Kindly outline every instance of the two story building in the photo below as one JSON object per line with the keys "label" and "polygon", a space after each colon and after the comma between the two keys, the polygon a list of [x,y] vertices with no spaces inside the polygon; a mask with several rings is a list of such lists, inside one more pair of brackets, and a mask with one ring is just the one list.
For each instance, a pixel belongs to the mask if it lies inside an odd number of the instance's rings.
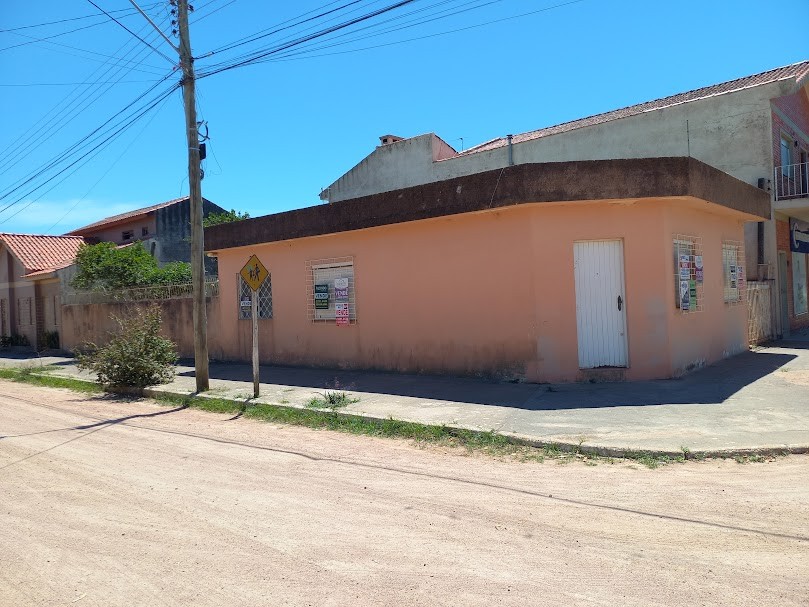
{"label": "two story building", "polygon": [[809,327],[809,311],[807,307],[807,241],[809,214],[809,60],[795,64],[620,109],[516,135],[503,136],[459,152],[433,133],[407,138],[385,134],[374,151],[320,193],[322,199],[331,203],[429,184],[521,164],[681,156],[693,157],[742,181],[768,191],[771,198],[771,211],[768,220],[745,225],[746,279],[773,282],[771,311],[774,335],[787,335],[792,330]]}

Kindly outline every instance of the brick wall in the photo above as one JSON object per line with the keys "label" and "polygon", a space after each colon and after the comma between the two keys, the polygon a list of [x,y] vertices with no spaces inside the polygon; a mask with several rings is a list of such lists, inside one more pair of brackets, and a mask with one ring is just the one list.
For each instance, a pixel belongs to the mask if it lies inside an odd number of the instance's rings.
{"label": "brick wall", "polygon": [[[790,240],[789,225],[788,221],[776,220],[776,230],[777,250],[786,252],[787,265],[787,299],[790,328],[793,330],[809,328],[809,314],[803,314],[797,318],[794,313],[794,302],[792,272],[792,253],[790,250]],[[809,273],[809,268],[806,272]]]}

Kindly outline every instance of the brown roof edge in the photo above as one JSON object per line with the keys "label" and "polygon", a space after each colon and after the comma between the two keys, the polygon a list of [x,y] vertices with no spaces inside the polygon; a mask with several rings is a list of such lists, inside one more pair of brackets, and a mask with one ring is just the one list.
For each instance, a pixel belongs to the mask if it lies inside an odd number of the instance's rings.
{"label": "brown roof edge", "polygon": [[205,230],[205,250],[212,251],[269,242],[321,235],[537,202],[563,202],[693,196],[762,219],[769,218],[770,199],[768,194],[693,158],[670,157],[529,164],[522,164],[409,188],[295,210],[212,227]]}

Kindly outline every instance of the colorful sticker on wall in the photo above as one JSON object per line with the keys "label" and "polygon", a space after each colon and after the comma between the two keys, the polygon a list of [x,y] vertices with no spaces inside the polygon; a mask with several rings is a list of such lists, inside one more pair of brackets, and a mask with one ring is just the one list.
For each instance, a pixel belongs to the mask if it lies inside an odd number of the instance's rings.
{"label": "colorful sticker on wall", "polygon": [[680,280],[680,307],[682,311],[688,311],[690,308],[690,297],[689,280]]}
{"label": "colorful sticker on wall", "polygon": [[314,297],[315,309],[329,309],[329,284],[316,284],[314,287]]}
{"label": "colorful sticker on wall", "polygon": [[690,255],[684,254],[679,255],[679,260],[680,276],[681,280],[686,280],[690,279],[691,273],[691,260]]}
{"label": "colorful sticker on wall", "polygon": [[698,283],[703,283],[704,278],[703,257],[702,255],[698,255],[694,257],[695,273],[695,277]]}
{"label": "colorful sticker on wall", "polygon": [[349,286],[349,280],[346,276],[346,278],[335,278],[334,283],[335,302],[348,302],[349,298],[348,292]]}
{"label": "colorful sticker on wall", "polygon": [[348,303],[335,303],[335,320],[337,325],[344,326],[350,324],[350,308]]}

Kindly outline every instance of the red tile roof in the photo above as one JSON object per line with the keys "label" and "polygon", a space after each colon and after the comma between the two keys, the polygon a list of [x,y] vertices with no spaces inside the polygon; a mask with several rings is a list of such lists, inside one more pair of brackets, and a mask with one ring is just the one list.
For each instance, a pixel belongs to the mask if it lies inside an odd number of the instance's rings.
{"label": "red tile roof", "polygon": [[64,262],[73,260],[79,248],[84,242],[83,238],[76,236],[58,236],[0,233],[0,243],[5,245],[24,267],[26,274],[52,268]]}
{"label": "red tile roof", "polygon": [[[659,99],[548,127],[512,136],[512,143],[519,143],[611,121],[685,103],[779,81],[792,79],[798,84],[809,75],[809,60],[729,81],[701,88]],[[467,155],[499,148],[507,145],[507,137],[500,137],[462,151],[459,155]]]}
{"label": "red tile roof", "polygon": [[156,211],[156,210],[170,206],[187,200],[188,196],[178,198],[154,205],[134,210],[106,218],[96,222],[77,229],[67,233],[69,235],[74,235],[85,234],[88,232],[93,232],[105,226],[117,223]]}

